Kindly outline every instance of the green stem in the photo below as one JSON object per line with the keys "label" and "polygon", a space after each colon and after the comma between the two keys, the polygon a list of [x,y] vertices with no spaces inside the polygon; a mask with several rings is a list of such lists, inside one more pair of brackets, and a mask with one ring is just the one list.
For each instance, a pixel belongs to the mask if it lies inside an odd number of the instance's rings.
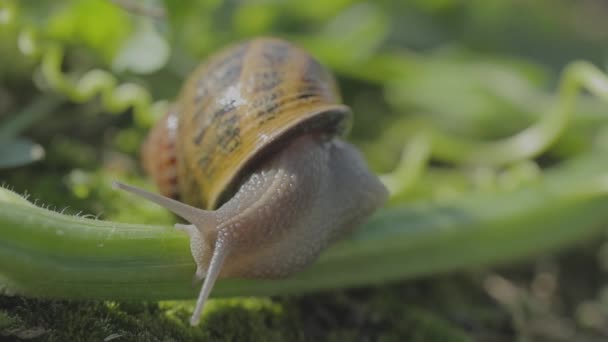
{"label": "green stem", "polygon": [[[605,172],[608,167],[608,160],[589,155],[551,172],[535,185],[512,192],[469,194],[453,201],[442,203],[428,203],[420,202],[381,211],[349,238],[330,249],[311,268],[288,279],[260,281],[231,279],[220,281],[213,295],[271,295],[364,285],[513,260],[570,244],[600,233],[608,219],[608,188]],[[135,225],[91,220],[63,215],[36,207],[2,202],[0,209],[0,274],[5,292],[33,296],[64,298],[157,299],[194,298],[197,290],[191,283],[195,268],[186,235],[167,227]]]}
{"label": "green stem", "polygon": [[380,176],[381,180],[389,191],[392,198],[409,190],[423,174],[427,167],[430,156],[430,143],[426,134],[422,133],[415,134],[405,145],[400,161],[394,171]]}

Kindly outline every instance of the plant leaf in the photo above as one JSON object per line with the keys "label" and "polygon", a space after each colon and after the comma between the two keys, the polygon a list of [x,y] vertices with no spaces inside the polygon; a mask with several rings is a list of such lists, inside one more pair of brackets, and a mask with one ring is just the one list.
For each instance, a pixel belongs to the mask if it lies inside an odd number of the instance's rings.
{"label": "plant leaf", "polygon": [[0,168],[6,168],[22,166],[34,162],[43,158],[44,156],[44,149],[39,145],[25,138],[18,138],[1,144],[0,145]]}
{"label": "plant leaf", "polygon": [[136,30],[125,42],[115,58],[113,64],[113,68],[117,71],[122,72],[127,70],[139,74],[148,74],[157,71],[167,63],[170,52],[169,46],[165,39],[155,30],[150,19],[142,19]]}

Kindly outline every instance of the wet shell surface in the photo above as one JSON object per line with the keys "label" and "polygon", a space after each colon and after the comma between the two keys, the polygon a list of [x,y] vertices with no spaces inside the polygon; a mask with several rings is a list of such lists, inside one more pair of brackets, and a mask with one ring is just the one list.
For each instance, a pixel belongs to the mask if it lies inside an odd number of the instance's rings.
{"label": "wet shell surface", "polygon": [[204,209],[215,209],[232,193],[247,169],[254,166],[256,160],[280,147],[282,142],[304,133],[317,133],[331,135],[342,134],[347,131],[351,121],[350,108],[340,104],[340,98],[334,78],[320,63],[303,50],[283,40],[271,38],[259,38],[229,47],[213,56],[193,72],[187,81],[174,107],[153,129],[143,148],[144,166],[154,177],[161,192],[166,196],[179,197],[182,201]]}

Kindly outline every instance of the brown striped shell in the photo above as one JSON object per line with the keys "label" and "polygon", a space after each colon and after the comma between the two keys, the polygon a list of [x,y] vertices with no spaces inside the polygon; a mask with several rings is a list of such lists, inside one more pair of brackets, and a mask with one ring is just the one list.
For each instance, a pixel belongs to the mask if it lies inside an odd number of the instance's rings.
{"label": "brown striped shell", "polygon": [[281,142],[295,135],[316,132],[332,135],[344,133],[350,125],[351,115],[349,108],[341,104],[335,80],[330,73],[305,51],[285,41],[272,38],[257,38],[228,48],[213,56],[193,72],[185,84],[175,106],[151,132],[143,148],[143,160],[145,169],[154,177],[161,192],[168,197],[179,197],[182,201],[204,209],[214,209],[227,199],[246,172],[247,168],[254,166],[257,159],[271,152],[273,148],[280,148]]}

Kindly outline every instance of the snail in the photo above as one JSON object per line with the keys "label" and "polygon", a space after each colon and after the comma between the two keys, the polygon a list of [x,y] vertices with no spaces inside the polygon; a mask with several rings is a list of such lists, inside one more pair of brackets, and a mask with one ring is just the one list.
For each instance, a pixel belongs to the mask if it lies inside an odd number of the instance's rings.
{"label": "snail", "polygon": [[348,107],[340,103],[340,97],[334,77],[315,59],[303,50],[283,40],[272,38],[255,38],[229,47],[213,56],[194,71],[184,85],[177,102],[151,131],[142,148],[143,168],[154,178],[162,196],[115,181],[115,186],[152,201],[172,211],[190,223],[174,225],[189,235],[191,251],[197,267],[195,277],[204,280],[191,321],[193,325],[197,324],[204,304],[218,277],[259,278],[278,278],[288,276],[310,265],[328,245],[345,235],[383,204],[389,194],[377,176],[370,172],[361,154],[341,138],[350,128],[352,114]]}

